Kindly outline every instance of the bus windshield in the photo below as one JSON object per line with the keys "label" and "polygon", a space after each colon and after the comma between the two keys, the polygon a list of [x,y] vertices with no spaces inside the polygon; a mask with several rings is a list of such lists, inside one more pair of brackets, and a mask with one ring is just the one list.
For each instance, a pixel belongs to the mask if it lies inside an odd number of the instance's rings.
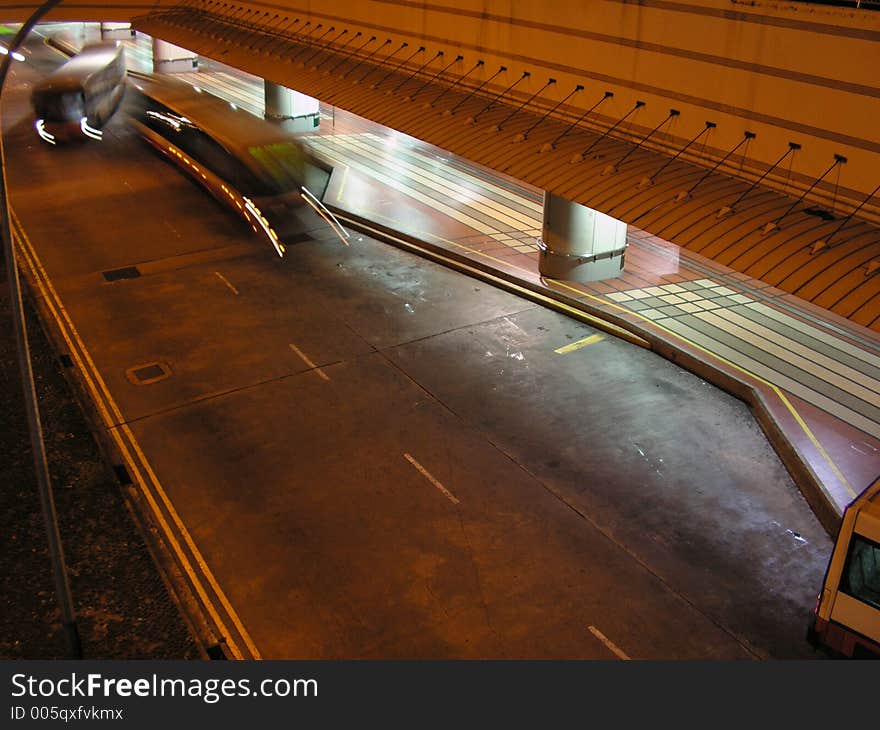
{"label": "bus windshield", "polygon": [[306,156],[301,146],[295,142],[279,142],[262,146],[250,147],[249,152],[258,162],[267,175],[276,193],[298,192],[305,181]]}

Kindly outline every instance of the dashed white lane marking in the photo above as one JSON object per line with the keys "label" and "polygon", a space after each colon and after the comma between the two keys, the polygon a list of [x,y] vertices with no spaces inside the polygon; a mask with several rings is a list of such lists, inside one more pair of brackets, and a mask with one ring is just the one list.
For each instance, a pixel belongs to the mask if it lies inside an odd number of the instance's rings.
{"label": "dashed white lane marking", "polygon": [[[177,238],[182,238],[181,234],[174,227],[171,223],[166,220],[165,219],[164,223],[167,228],[172,231]],[[124,183],[130,188],[131,190],[131,186],[127,184],[129,183]]]}
{"label": "dashed white lane marking", "polygon": [[331,380],[328,376],[298,348],[294,344],[290,343],[289,346],[293,352],[299,356],[303,361],[323,379],[327,381]]}
{"label": "dashed white lane marking", "polygon": [[236,295],[240,294],[236,287],[231,284],[221,273],[215,271],[214,273],[232,292]]}
{"label": "dashed white lane marking", "polygon": [[625,653],[611,641],[600,631],[594,626],[590,625],[588,628],[591,633],[597,638],[610,650],[619,658],[623,660],[630,660],[630,657]]}
{"label": "dashed white lane marking", "polygon": [[408,461],[427,479],[454,504],[459,504],[459,500],[440,482],[415,459],[408,453],[405,453],[403,456]]}

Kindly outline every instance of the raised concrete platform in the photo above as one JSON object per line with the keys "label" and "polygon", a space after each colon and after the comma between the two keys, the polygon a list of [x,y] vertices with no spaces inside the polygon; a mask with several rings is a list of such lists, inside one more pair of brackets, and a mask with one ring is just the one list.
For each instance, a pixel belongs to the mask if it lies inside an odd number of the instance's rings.
{"label": "raised concrete platform", "polygon": [[[525,290],[632,341],[640,343],[746,400],[825,528],[834,535],[845,506],[880,474],[880,333],[631,225],[623,276],[584,284],[542,278],[538,266],[542,192],[476,165],[437,148],[335,108],[323,106],[321,126],[308,138],[315,150],[337,168],[324,200],[332,209],[394,243],[430,253],[448,263]],[[262,80],[246,73],[206,60],[192,82],[261,116],[263,102]],[[128,44],[131,69],[145,71],[152,67],[149,39],[142,36]]]}
{"label": "raised concrete platform", "polygon": [[398,233],[409,243],[420,242],[447,258],[567,304],[644,339],[652,349],[746,400],[828,531],[834,533],[845,505],[880,473],[880,337],[873,331],[631,226],[625,274],[615,279],[582,284],[541,278],[538,269],[539,248],[536,243],[541,223],[540,192],[495,175],[429,146],[336,111],[336,125],[310,141],[316,150],[337,166],[324,202],[359,224],[370,224],[390,234]]}

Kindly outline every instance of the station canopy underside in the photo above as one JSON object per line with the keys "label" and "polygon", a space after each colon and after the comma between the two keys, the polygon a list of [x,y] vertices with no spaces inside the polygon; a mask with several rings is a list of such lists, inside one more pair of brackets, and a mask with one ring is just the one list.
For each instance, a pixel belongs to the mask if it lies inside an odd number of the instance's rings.
{"label": "station canopy underside", "polygon": [[[568,119],[557,115],[551,103],[516,95],[515,78],[507,75],[508,94],[468,78],[477,61],[420,49],[339,27],[318,29],[314,24],[281,34],[284,24],[259,24],[238,19],[234,6],[209,2],[135,17],[131,25],[139,31],[316,98],[547,191],[602,212],[869,327],[880,327],[880,227],[866,220],[833,213],[772,188],[713,169],[720,160],[699,158],[700,128],[686,154],[639,145],[640,138],[619,134],[627,125],[599,124],[594,113]],[[480,78],[490,77],[494,69],[485,69]],[[447,70],[454,66],[463,70],[456,75]]]}

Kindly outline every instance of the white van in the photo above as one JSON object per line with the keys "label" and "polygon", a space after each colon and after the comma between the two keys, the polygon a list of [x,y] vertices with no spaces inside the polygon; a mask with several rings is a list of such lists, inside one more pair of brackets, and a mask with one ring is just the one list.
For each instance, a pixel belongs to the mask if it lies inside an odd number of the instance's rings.
{"label": "white van", "polygon": [[811,644],[839,657],[862,658],[880,658],[880,477],[846,508],[815,610],[815,615],[808,629],[807,637]]}

